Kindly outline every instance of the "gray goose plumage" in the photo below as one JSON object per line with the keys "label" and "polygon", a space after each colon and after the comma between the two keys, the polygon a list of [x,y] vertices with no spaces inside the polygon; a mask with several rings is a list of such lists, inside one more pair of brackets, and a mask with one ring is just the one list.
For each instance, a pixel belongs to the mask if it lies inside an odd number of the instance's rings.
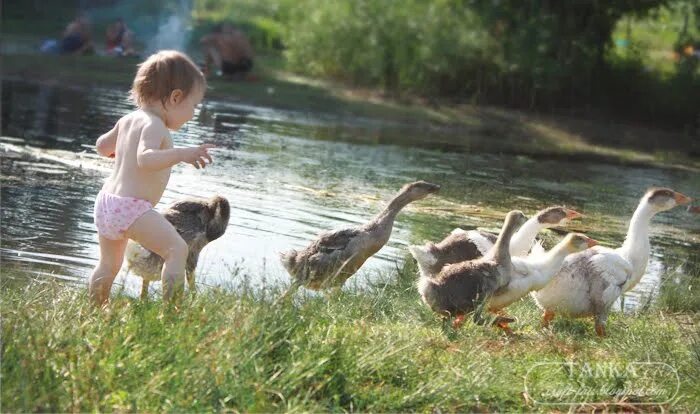
{"label": "gray goose plumage", "polygon": [[[162,214],[174,227],[188,245],[188,255],[186,263],[186,276],[189,289],[194,293],[195,285],[195,271],[200,251],[210,242],[217,239],[223,235],[228,225],[230,214],[230,207],[228,202],[224,197],[215,196],[208,199],[194,198],[189,198],[174,202],[165,208]],[[149,283],[161,279],[161,273],[163,262],[161,257],[137,243],[130,240],[127,245],[126,251],[127,269],[143,279],[141,294],[142,299],[147,296]]]}
{"label": "gray goose plumage", "polygon": [[284,296],[291,294],[300,286],[315,290],[341,287],[366,261],[383,247],[390,238],[396,216],[407,204],[425,197],[438,191],[441,186],[423,181],[406,184],[391,201],[387,207],[366,224],[323,233],[303,250],[290,250],[280,254],[281,262],[292,278],[292,284]]}
{"label": "gray goose plumage", "polygon": [[[461,325],[465,314],[476,310],[489,296],[509,283],[512,275],[512,265],[509,247],[510,240],[517,229],[527,220],[521,211],[510,211],[506,217],[501,232],[492,248],[485,256],[478,259],[449,264],[442,268],[438,274],[432,276],[421,274],[418,285],[418,289],[424,303],[437,313],[449,317],[456,317],[454,327]],[[476,311],[475,318],[477,321],[480,317]]]}
{"label": "gray goose plumage", "polygon": [[[477,230],[467,231],[460,229],[455,229],[448,236],[438,243],[429,242],[421,246],[417,245],[410,246],[409,250],[418,263],[422,272],[430,274],[437,274],[445,265],[479,258],[492,248],[496,241],[498,236],[489,232]],[[566,224],[569,220],[583,216],[576,211],[559,206],[553,206],[540,211],[525,223],[519,229],[513,236],[510,243],[510,253],[514,256],[526,256],[530,250],[539,231],[543,229]]]}

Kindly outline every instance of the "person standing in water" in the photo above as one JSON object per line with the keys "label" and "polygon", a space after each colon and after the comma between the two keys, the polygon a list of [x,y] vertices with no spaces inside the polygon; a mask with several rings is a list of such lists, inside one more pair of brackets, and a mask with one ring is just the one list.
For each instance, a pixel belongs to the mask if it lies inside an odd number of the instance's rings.
{"label": "person standing in water", "polygon": [[139,108],[120,119],[113,129],[99,137],[95,145],[98,154],[116,159],[114,169],[97,196],[94,209],[94,217],[99,237],[100,259],[89,280],[88,293],[95,305],[104,305],[108,300],[112,284],[121,267],[128,239],[132,239],[164,259],[162,275],[164,301],[170,301],[183,290],[188,247],[172,225],[153,208],[159,201],[168,183],[172,166],[182,162],[191,164],[197,168],[203,168],[213,160],[207,152],[213,145],[205,144],[190,148],[174,148],[169,130],[177,130],[193,117],[195,107],[202,101],[206,86],[205,77],[196,65],[185,55],[176,51],[159,51],[140,65],[132,85],[131,97]]}

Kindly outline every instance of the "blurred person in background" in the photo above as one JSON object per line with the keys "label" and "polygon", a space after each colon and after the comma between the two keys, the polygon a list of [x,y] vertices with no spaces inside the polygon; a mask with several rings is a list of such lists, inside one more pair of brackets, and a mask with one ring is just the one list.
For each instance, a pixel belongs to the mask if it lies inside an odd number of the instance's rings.
{"label": "blurred person in background", "polygon": [[91,29],[89,19],[83,14],[79,14],[76,18],[67,25],[60,40],[52,39],[45,40],[40,47],[41,52],[48,53],[71,55],[78,55],[95,52],[91,38]]}
{"label": "blurred person in background", "polygon": [[234,78],[241,77],[245,78],[251,70],[253,66],[253,51],[250,43],[247,37],[239,30],[235,28],[230,24],[224,23],[214,29],[212,33],[201,38],[200,43],[205,59],[205,73],[220,76],[225,76]]}
{"label": "blurred person in background", "polygon": [[108,26],[106,30],[106,42],[105,47],[107,55],[120,56],[130,56],[136,54],[133,44],[134,34],[127,26],[121,17]]}
{"label": "blurred person in background", "polygon": [[80,14],[71,22],[70,22],[64,31],[60,46],[60,53],[78,55],[94,52],[91,35],[91,28],[90,23],[86,15]]}

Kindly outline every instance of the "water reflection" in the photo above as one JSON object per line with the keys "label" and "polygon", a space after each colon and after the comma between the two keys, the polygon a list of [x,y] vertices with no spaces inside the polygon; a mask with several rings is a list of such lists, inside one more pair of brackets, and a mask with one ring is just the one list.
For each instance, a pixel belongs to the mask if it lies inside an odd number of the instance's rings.
{"label": "water reflection", "polygon": [[[396,144],[426,141],[427,133],[435,143],[449,143],[449,133],[440,130],[410,129],[402,125],[332,114],[308,114],[220,102],[207,102],[198,112],[194,121],[173,136],[177,146],[193,145],[204,141],[216,143],[215,163],[202,172],[185,165],[175,167],[163,204],[185,196],[209,196],[215,192],[228,198],[233,208],[228,232],[201,252],[198,281],[207,285],[236,285],[246,278],[259,285],[288,279],[277,258],[277,252],[305,245],[317,232],[367,220],[406,182],[422,179],[442,184],[441,194],[410,205],[399,217],[389,245],[366,263],[356,281],[370,279],[404,259],[406,244],[438,239],[455,227],[498,229],[504,213],[515,207],[530,213],[550,204],[567,204],[586,214],[586,219],[572,227],[614,247],[623,241],[629,219],[646,186],[663,184],[691,194],[700,187],[700,177],[689,172],[546,160],[461,151],[446,152]],[[125,98],[126,91],[107,89],[77,90],[15,82],[3,82],[3,134],[14,138],[3,138],[1,146],[18,150],[2,154],[2,259],[5,264],[30,268],[40,277],[58,277],[75,281],[84,280],[98,256],[95,231],[92,221],[92,204],[109,167],[109,161],[95,156],[91,148],[96,138],[132,108]],[[652,228],[652,258],[639,292],[650,292],[667,271],[698,265],[700,221],[678,210],[658,215]],[[130,277],[120,279],[128,291],[137,291],[141,282]],[[27,155],[28,151],[41,151],[41,159]],[[479,135],[470,142],[494,138]],[[555,233],[548,233],[548,241],[555,242]]]}

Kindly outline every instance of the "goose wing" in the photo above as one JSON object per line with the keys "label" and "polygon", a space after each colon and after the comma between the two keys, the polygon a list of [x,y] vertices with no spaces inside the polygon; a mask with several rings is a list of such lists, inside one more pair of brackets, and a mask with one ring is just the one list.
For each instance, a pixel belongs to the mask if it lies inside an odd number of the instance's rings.
{"label": "goose wing", "polygon": [[314,289],[318,289],[333,281],[354,256],[351,245],[354,239],[360,235],[361,230],[357,228],[347,228],[323,233],[311,244],[305,249],[294,253],[294,257],[286,267],[290,270],[290,275],[299,280],[307,287]]}
{"label": "goose wing", "polygon": [[512,269],[512,274],[513,278],[522,278],[532,274],[535,270],[530,260],[526,258],[516,257],[511,257]]}
{"label": "goose wing", "polygon": [[497,236],[491,233],[482,231],[475,230],[467,231],[467,238],[476,246],[478,250],[481,254],[483,256],[491,249],[497,240]]}
{"label": "goose wing", "polygon": [[348,228],[329,232],[322,233],[315,243],[316,250],[321,253],[326,254],[332,254],[337,251],[346,249],[352,240],[359,235],[360,230],[356,228]]}
{"label": "goose wing", "polygon": [[313,273],[324,276],[328,276],[328,273],[335,273],[338,267],[348,259],[352,254],[350,246],[353,240],[359,236],[361,232],[358,228],[350,228],[322,233],[317,240],[313,243],[305,250],[301,252],[301,259],[310,270],[313,269]]}
{"label": "goose wing", "polygon": [[192,241],[206,234],[206,230],[205,215],[208,213],[207,208],[202,202],[191,200],[181,200],[172,204],[163,212],[163,216],[173,225],[180,235],[188,244]]}
{"label": "goose wing", "polygon": [[631,263],[613,250],[605,249],[596,249],[595,253],[590,257],[589,261],[594,269],[601,275],[604,280],[613,285],[620,286],[624,285],[632,276],[633,269]]}
{"label": "goose wing", "polygon": [[527,292],[526,288],[530,282],[531,277],[537,270],[533,268],[531,264],[525,259],[517,257],[513,257],[511,262],[512,264],[511,279],[508,284],[500,287],[493,293],[496,296],[504,295],[514,291],[523,291]]}
{"label": "goose wing", "polygon": [[544,248],[543,243],[541,240],[535,240],[532,246],[528,255],[526,256],[531,257],[539,257],[543,256],[546,252]]}
{"label": "goose wing", "polygon": [[594,303],[605,308],[611,305],[620,295],[623,291],[623,287],[632,276],[633,270],[630,262],[613,250],[605,248],[593,248],[594,252],[588,260],[588,264],[600,278],[602,283],[598,289],[592,289],[595,294],[592,299]]}

